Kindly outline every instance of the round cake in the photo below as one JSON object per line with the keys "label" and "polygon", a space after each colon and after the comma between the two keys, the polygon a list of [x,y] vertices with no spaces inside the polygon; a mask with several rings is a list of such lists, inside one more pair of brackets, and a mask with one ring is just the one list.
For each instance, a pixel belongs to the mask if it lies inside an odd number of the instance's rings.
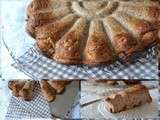
{"label": "round cake", "polygon": [[160,6],[159,2],[154,1],[150,0],[33,0],[29,5],[27,9],[27,16],[28,16],[26,29],[29,34],[36,39],[36,44],[42,53],[49,58],[53,59],[59,63],[66,64],[84,64],[92,66],[95,65],[106,65],[114,63],[117,60],[123,61],[125,63],[133,60],[140,56],[144,52],[149,48],[156,44],[159,39],[158,35],[158,31],[160,28]]}

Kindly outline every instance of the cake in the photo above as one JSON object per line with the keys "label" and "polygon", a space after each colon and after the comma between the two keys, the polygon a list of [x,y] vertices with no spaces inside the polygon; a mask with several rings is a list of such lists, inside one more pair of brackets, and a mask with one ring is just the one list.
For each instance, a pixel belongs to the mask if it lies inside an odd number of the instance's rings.
{"label": "cake", "polygon": [[57,93],[58,94],[60,94],[64,92],[66,85],[68,85],[68,84],[72,82],[70,81],[65,81],[59,80],[61,81],[53,80],[42,80],[41,83],[41,88],[42,94],[44,97],[44,98],[47,102],[51,102],[55,101]]}
{"label": "cake", "polygon": [[34,81],[28,80],[16,80],[14,81],[9,81],[8,83],[8,87],[12,90],[12,94],[16,97],[20,97],[24,100],[27,101],[31,101],[33,98],[33,91],[35,86],[34,85]]}
{"label": "cake", "polygon": [[148,49],[157,43],[156,41],[159,41],[158,33],[158,29],[160,29],[160,5],[158,1],[154,0],[99,0],[33,0],[29,5],[27,9],[27,25],[26,29],[29,34],[36,39],[36,44],[41,52],[46,56],[54,60],[59,63],[64,64],[83,64],[91,66],[98,65],[108,65],[113,63],[118,60],[126,63],[134,60],[138,57]]}
{"label": "cake", "polygon": [[[66,86],[72,82],[73,81],[65,80],[66,81],[60,80],[61,81],[55,80],[42,80],[40,83],[41,91],[44,98],[47,102],[53,102],[56,98],[57,94],[62,94],[64,91]],[[33,96],[33,92],[35,87],[35,82],[32,80],[15,80],[13,81],[9,81],[8,84],[9,89],[13,92],[12,93],[15,97],[19,97],[26,101],[30,101],[32,100],[34,95]]]}
{"label": "cake", "polygon": [[149,93],[148,88],[147,88],[143,85],[141,84],[137,84],[139,85],[135,85],[126,89],[115,94],[113,94],[109,96],[105,99],[106,108],[112,113],[115,113],[127,110],[128,109],[134,108],[135,107],[140,106],[146,103],[150,103],[152,100],[152,99]]}

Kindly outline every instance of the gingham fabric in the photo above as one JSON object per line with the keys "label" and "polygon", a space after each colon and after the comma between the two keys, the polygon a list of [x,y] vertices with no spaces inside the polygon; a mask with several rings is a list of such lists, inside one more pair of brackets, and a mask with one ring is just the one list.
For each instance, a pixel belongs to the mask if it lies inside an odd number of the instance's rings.
{"label": "gingham fabric", "polygon": [[[44,99],[41,93],[40,85],[37,81],[35,87],[34,91],[33,100],[28,102],[14,96],[11,97],[7,113],[5,119],[6,120],[10,120],[25,119],[41,119],[43,118],[48,120],[49,119],[55,119],[57,118],[53,118],[51,114],[50,113],[50,108],[48,107],[51,107]],[[79,97],[77,96],[71,108],[68,108],[66,115],[62,116],[56,116],[59,117],[72,118],[73,114],[73,113],[75,109],[79,104]],[[54,116],[54,113],[53,114]]]}
{"label": "gingham fabric", "polygon": [[6,120],[10,120],[25,119],[42,118],[48,119],[52,117],[50,113],[48,103],[44,100],[42,94],[41,96],[40,86],[37,82],[34,90],[34,96],[33,100],[29,102],[21,100],[22,99],[13,96],[11,97],[7,113],[5,119]]}
{"label": "gingham fabric", "polygon": [[16,62],[12,65],[16,68],[25,73],[29,76],[34,79],[67,79],[117,79],[158,79],[158,62],[157,62],[154,48],[148,50],[147,54],[144,55],[134,63],[126,65],[123,64],[119,62],[117,62],[111,65],[103,67],[91,67],[80,65],[82,66],[75,65],[71,65],[69,66],[56,63],[55,61],[45,57],[39,52],[38,48],[34,47],[32,47],[23,55],[19,58],[14,60]]}

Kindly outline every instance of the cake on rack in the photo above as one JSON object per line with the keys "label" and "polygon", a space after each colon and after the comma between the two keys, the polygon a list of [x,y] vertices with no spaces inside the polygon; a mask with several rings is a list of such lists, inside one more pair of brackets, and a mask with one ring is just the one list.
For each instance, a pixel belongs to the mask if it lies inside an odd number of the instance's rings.
{"label": "cake on rack", "polygon": [[124,63],[134,60],[147,50],[149,48],[156,44],[159,39],[158,35],[158,31],[160,28],[160,5],[158,1],[148,0],[82,0],[33,0],[29,5],[27,9],[27,16],[28,16],[26,29],[30,35],[36,39],[36,44],[42,53],[49,58],[53,59],[59,63],[66,64],[84,64],[92,66],[95,65],[107,65],[113,63],[117,60],[123,61]]}

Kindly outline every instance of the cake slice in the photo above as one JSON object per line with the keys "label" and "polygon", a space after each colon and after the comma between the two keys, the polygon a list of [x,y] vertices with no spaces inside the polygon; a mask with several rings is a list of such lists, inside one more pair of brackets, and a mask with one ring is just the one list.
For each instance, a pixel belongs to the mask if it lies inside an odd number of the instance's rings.
{"label": "cake slice", "polygon": [[141,45],[143,50],[144,49],[145,49],[152,45],[154,43],[155,43],[158,38],[158,32],[155,27],[154,25],[147,21],[140,19],[137,18],[127,14],[123,12],[117,12],[115,15],[116,19],[122,24],[124,25],[126,29],[128,29],[134,36]]}
{"label": "cake slice", "polygon": [[135,107],[140,106],[146,103],[150,103],[152,100],[152,99],[147,88],[143,85],[139,84],[137,85],[135,85],[126,89],[115,94],[113,94],[109,96],[106,98],[105,99],[106,106],[108,110],[112,113],[115,113],[127,110],[128,109],[134,108]]}
{"label": "cake slice", "polygon": [[34,81],[33,81],[27,80],[29,81],[26,81],[23,87],[19,92],[19,94],[23,99],[27,101],[31,101],[33,98],[33,91],[35,86],[34,85]]}
{"label": "cake slice", "polygon": [[86,32],[87,28],[88,25],[86,24],[88,23],[86,19],[84,18],[79,18],[70,30],[70,31],[67,32],[56,44],[55,50],[55,54],[54,59],[60,63],[69,64],[78,64],[82,62],[82,54],[84,53],[82,53],[85,43],[86,39],[85,41],[87,30]]}
{"label": "cake slice", "polygon": [[12,94],[17,97],[21,96],[19,95],[19,91],[22,89],[25,84],[25,81],[23,80],[16,80],[14,81],[10,81],[8,82],[8,86],[10,89],[11,91],[12,89]]}
{"label": "cake slice", "polygon": [[108,17],[103,20],[104,26],[106,30],[107,32],[108,30],[108,35],[110,38],[110,47],[111,45],[114,49],[116,53],[121,60],[126,61],[131,60],[133,55],[137,54],[139,46],[137,41],[136,40],[116,19],[112,17]]}
{"label": "cake slice", "polygon": [[105,32],[103,29],[102,23],[98,20],[94,20],[93,22],[92,20],[89,31],[89,36],[85,47],[84,56],[84,63],[87,64],[93,65],[99,63],[111,63],[115,60],[114,55],[115,54],[113,50],[111,48],[108,42],[106,33]]}
{"label": "cake slice", "polygon": [[47,80],[42,80],[41,83],[41,88],[42,94],[44,98],[47,102],[53,102],[56,98],[56,90],[50,86],[50,85]]}
{"label": "cake slice", "polygon": [[59,81],[49,80],[48,82],[52,88],[53,88],[57,91],[55,92],[59,94],[62,93],[65,89],[65,81]]}
{"label": "cake slice", "polygon": [[36,35],[37,45],[41,50],[42,53],[46,55],[50,58],[52,58],[54,54],[55,50],[55,44],[65,33],[69,28],[73,25],[76,18],[76,16],[72,14],[70,14],[66,16],[60,20],[37,28],[36,31]]}

